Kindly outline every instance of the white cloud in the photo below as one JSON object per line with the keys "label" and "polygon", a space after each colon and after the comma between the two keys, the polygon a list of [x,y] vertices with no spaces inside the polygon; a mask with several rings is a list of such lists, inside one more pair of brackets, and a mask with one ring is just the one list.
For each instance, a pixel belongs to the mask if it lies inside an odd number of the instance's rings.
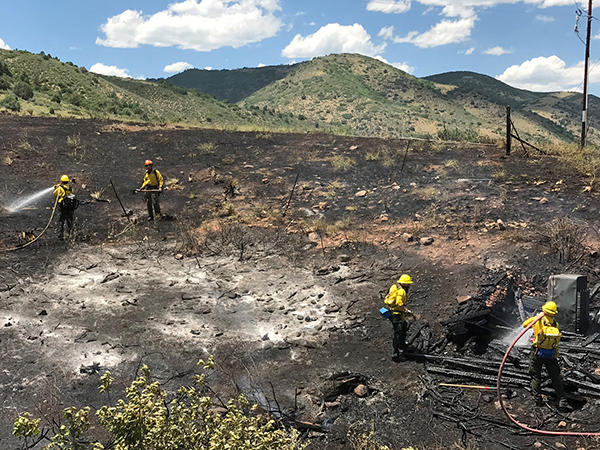
{"label": "white cloud", "polygon": [[472,47],[464,51],[464,53],[465,55],[469,55],[473,54],[473,53],[475,49],[476,48]]}
{"label": "white cloud", "polygon": [[550,16],[542,15],[537,15],[535,16],[536,20],[537,20],[541,22],[546,23],[554,22],[555,20],[555,18]]}
{"label": "white cloud", "polygon": [[206,66],[205,65],[204,70],[213,70],[213,67],[211,66]]}
{"label": "white cloud", "polygon": [[113,76],[124,78],[128,78],[132,76],[128,74],[127,69],[121,69],[116,66],[106,65],[102,63],[96,63],[90,67],[89,71],[92,72],[104,75]]}
{"label": "white cloud", "polygon": [[378,36],[387,39],[391,40],[394,36],[393,31],[394,33],[394,26],[387,26],[389,27],[384,27],[379,31]]}
{"label": "white cloud", "polygon": [[325,55],[331,53],[358,53],[370,56],[373,56],[385,50],[386,44],[376,45],[372,43],[371,37],[363,27],[357,23],[346,26],[335,23],[331,23],[322,27],[314,33],[305,37],[297,34],[289,44],[282,50],[282,55],[288,58],[305,58]]}
{"label": "white cloud", "polygon": [[394,67],[408,73],[413,73],[415,69],[414,67],[405,62],[400,62],[392,63],[388,62],[385,58],[380,55],[378,55],[374,58],[378,60]]}
{"label": "white cloud", "polygon": [[106,23],[100,27],[106,38],[97,38],[96,43],[103,46],[123,48],[135,48],[142,44],[164,47],[175,46],[182,49],[190,49],[198,51],[208,51],[228,46],[236,48],[274,36],[282,26],[281,20],[273,14],[280,9],[279,0],[184,0],[170,5],[166,9],[149,16],[144,16],[141,11],[127,10],[116,16],[107,19]]}
{"label": "white cloud", "polygon": [[167,73],[178,73],[194,67],[193,65],[187,62],[177,62],[167,65],[163,68],[163,71]]}
{"label": "white cloud", "polygon": [[507,50],[500,46],[495,46],[484,51],[483,53],[489,55],[499,56],[512,53],[512,50]]}
{"label": "white cloud", "polygon": [[403,13],[411,9],[411,0],[370,0],[367,6],[367,10],[372,11],[376,11],[386,13]]}
{"label": "white cloud", "polygon": [[[514,65],[507,68],[502,74],[497,76],[496,78],[512,86],[534,91],[581,90],[583,73],[583,60],[570,67],[556,55],[548,57],[539,57],[528,60],[519,65]],[[592,66],[589,73],[589,78],[590,82],[600,82],[600,66]]]}
{"label": "white cloud", "polygon": [[256,66],[259,68],[264,67],[266,67],[266,64],[262,63],[260,63]]}
{"label": "white cloud", "polygon": [[0,49],[8,50],[12,50],[11,49],[0,37]]}
{"label": "white cloud", "polygon": [[425,48],[435,47],[455,43],[459,43],[468,40],[475,23],[476,16],[465,17],[457,20],[443,20],[430,28],[430,30],[420,34],[416,31],[411,31],[404,37],[394,37],[393,40],[396,43],[411,43],[418,47]]}

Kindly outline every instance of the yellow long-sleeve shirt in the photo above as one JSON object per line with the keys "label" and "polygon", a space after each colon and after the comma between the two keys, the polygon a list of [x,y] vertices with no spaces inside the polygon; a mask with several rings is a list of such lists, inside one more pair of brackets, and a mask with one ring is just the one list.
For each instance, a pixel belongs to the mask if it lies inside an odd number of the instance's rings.
{"label": "yellow long-sleeve shirt", "polygon": [[54,189],[53,194],[54,198],[58,198],[58,204],[62,204],[65,198],[66,197],[72,194],[72,188],[66,183],[62,183],[58,185]]}
{"label": "yellow long-sleeve shirt", "polygon": [[157,169],[153,169],[151,172],[146,171],[145,173],[143,183],[140,189],[149,188],[158,188],[163,189],[163,178],[161,174]]}
{"label": "yellow long-sleeve shirt", "polygon": [[[552,347],[558,355],[560,336],[560,332],[556,335],[546,335],[547,329],[551,327],[558,330],[559,326],[557,322],[552,318],[546,315],[533,325],[534,338],[532,342],[532,345],[537,348],[543,348]],[[522,327],[527,327],[530,323],[536,319],[536,317],[531,317],[523,322]]]}
{"label": "yellow long-sleeve shirt", "polygon": [[385,304],[392,313],[393,314],[397,314],[406,315],[406,311],[407,293],[405,289],[401,286],[397,284],[393,284],[390,288],[388,293],[384,300]]}

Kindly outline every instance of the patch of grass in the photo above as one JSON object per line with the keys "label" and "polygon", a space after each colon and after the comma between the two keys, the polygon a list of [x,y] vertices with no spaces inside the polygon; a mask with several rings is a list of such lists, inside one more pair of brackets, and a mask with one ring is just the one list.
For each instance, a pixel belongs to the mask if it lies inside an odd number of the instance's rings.
{"label": "patch of grass", "polygon": [[550,152],[554,155],[564,164],[568,165],[587,178],[589,190],[595,190],[597,187],[597,182],[600,175],[600,150],[597,146],[589,145],[582,149],[578,144],[561,144],[550,147]]}
{"label": "patch of grass", "polygon": [[331,164],[335,171],[347,172],[356,165],[356,161],[354,159],[340,155],[336,155],[331,157],[327,158]]}
{"label": "patch of grass", "polygon": [[492,173],[492,178],[497,180],[506,178],[506,174],[504,170],[502,169]]}
{"label": "patch of grass", "polygon": [[449,160],[444,163],[444,167],[455,170],[459,170],[460,169],[460,165],[458,161],[454,159],[450,159],[452,160]]}
{"label": "patch of grass", "polygon": [[199,144],[196,148],[198,151],[206,154],[210,154],[215,153],[216,149],[216,144],[212,142],[206,142]]}
{"label": "patch of grass", "polygon": [[441,193],[438,189],[432,186],[426,186],[424,187],[417,187],[412,190],[412,194],[418,197],[423,200],[434,200],[440,197]]}

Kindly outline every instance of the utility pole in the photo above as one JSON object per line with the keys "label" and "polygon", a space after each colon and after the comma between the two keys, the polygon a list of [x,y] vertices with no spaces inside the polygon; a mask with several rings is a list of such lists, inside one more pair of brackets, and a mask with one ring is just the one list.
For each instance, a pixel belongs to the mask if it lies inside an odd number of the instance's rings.
{"label": "utility pole", "polygon": [[586,146],[587,116],[588,96],[587,92],[588,84],[588,64],[590,52],[590,37],[591,33],[592,11],[592,0],[589,0],[587,15],[587,27],[586,48],[584,66],[584,77],[583,96],[582,119],[582,123],[581,146],[582,148]]}

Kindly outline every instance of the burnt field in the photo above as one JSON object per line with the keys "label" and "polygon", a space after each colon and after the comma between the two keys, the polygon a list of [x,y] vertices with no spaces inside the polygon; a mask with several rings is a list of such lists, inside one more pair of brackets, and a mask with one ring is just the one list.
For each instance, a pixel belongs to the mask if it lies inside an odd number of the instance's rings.
{"label": "burnt field", "polygon": [[[143,363],[169,391],[191,382],[199,358],[215,355],[217,366],[208,383],[223,399],[239,391],[302,429],[311,448],[349,448],[351,435],[375,430],[377,440],[393,448],[412,446],[420,448],[524,448],[530,446],[561,448],[599,448],[594,440],[529,435],[510,425],[491,395],[438,387],[439,382],[461,379],[428,370],[434,359],[421,356],[400,364],[391,362],[391,325],[378,316],[384,293],[402,272],[416,280],[408,300],[416,317],[408,333],[415,353],[495,361],[501,355],[494,345],[520,323],[510,293],[519,288],[528,295],[544,295],[548,275],[565,272],[585,274],[591,287],[598,282],[598,198],[594,191],[584,191],[586,180],[549,157],[506,156],[494,146],[452,145],[307,134],[303,135],[155,128],[96,121],[4,117],[0,118],[0,205],[8,206],[17,199],[53,185],[64,172],[75,179],[75,192],[85,203],[76,211],[76,232],[69,242],[57,242],[54,224],[37,242],[20,251],[4,251],[25,242],[44,228],[53,204],[51,196],[17,213],[0,212],[0,352],[0,448],[17,448],[11,433],[13,420],[24,410],[43,418],[47,427],[65,406],[100,406],[107,400],[97,392],[99,375],[110,369],[120,388],[127,386]],[[534,411],[526,389],[517,383],[508,392],[511,410],[522,422],[572,431],[593,430],[598,402],[592,395],[567,416],[548,409]],[[131,192],[141,184],[147,157],[163,174],[168,188],[160,200],[165,219],[147,224],[142,197]],[[480,327],[458,333],[451,319],[463,309],[484,304],[492,313]],[[109,184],[112,180],[130,216],[125,216]],[[594,359],[583,362],[593,372]]]}

